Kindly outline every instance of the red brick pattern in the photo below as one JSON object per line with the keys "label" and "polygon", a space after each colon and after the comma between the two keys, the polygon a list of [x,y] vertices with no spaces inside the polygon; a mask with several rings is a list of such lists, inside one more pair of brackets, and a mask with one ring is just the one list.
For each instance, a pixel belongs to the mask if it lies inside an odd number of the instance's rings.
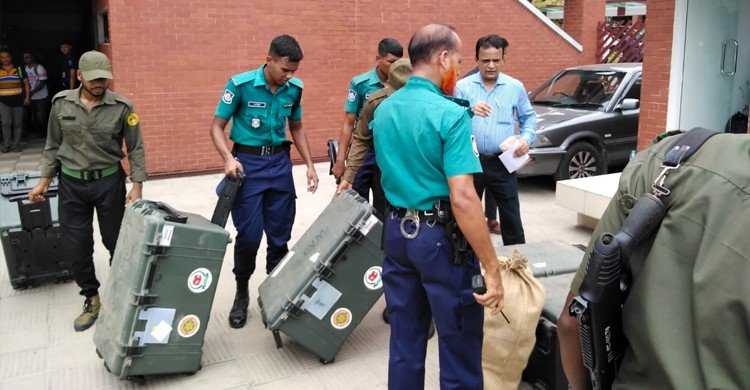
{"label": "red brick pattern", "polygon": [[[373,67],[377,42],[388,35],[399,39],[405,47],[414,30],[430,22],[444,22],[455,26],[464,43],[464,60],[460,69],[465,72],[474,66],[474,46],[476,39],[489,33],[497,33],[507,38],[511,44],[504,71],[524,82],[527,89],[532,89],[560,68],[590,61],[546,26],[515,0],[482,1],[454,0],[449,2],[377,0],[339,1],[326,0],[230,1],[165,0],[157,1],[95,0],[95,7],[108,6],[111,44],[103,49],[112,57],[118,92],[130,98],[134,103],[141,119],[147,151],[147,165],[150,173],[200,170],[222,166],[211,142],[208,129],[224,85],[232,74],[258,67],[264,60],[271,39],[277,35],[287,33],[297,37],[306,56],[297,74],[305,83],[303,121],[313,156],[320,160],[326,156],[325,141],[340,131],[348,83],[351,77]],[[592,24],[581,31],[590,31],[590,42],[584,43],[593,58],[596,23],[603,18],[603,13],[594,21],[590,15],[582,20]]]}
{"label": "red brick pattern", "polygon": [[638,150],[642,150],[649,145],[655,136],[666,130],[666,122],[669,91],[670,69],[671,62],[674,18],[674,0],[649,0],[647,3],[648,27],[645,38],[647,43],[643,66],[643,81],[641,95],[641,105],[639,121]]}
{"label": "red brick pattern", "polygon": [[582,54],[579,58],[578,64],[585,64],[596,63],[597,31],[597,23],[604,20],[606,0],[566,0],[564,6],[564,13],[563,28],[568,34],[582,45],[584,50]]}

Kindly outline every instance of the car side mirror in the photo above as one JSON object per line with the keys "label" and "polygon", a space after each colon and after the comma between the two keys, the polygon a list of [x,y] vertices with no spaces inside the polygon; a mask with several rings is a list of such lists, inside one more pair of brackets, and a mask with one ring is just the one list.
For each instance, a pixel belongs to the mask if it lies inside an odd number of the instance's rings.
{"label": "car side mirror", "polygon": [[625,98],[627,99],[623,99],[621,103],[616,106],[615,109],[622,110],[632,110],[637,109],[640,107],[640,103],[639,99]]}

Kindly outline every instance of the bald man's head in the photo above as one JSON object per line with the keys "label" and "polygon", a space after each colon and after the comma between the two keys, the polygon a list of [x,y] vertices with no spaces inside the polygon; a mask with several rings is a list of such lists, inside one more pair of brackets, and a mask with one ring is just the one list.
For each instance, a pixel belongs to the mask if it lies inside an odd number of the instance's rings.
{"label": "bald man's head", "polygon": [[409,42],[408,51],[413,67],[424,63],[428,63],[437,55],[444,51],[452,52],[458,50],[460,45],[460,41],[453,27],[443,24],[431,24],[423,27],[416,31]]}

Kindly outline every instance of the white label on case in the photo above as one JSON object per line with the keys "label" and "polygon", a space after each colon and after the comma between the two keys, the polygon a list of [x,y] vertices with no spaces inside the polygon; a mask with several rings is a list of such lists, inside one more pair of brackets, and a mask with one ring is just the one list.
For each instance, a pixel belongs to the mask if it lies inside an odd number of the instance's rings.
{"label": "white label on case", "polygon": [[359,230],[362,234],[366,236],[374,227],[377,223],[379,221],[377,217],[373,214],[368,218]]}
{"label": "white label on case", "polygon": [[151,335],[158,341],[163,343],[166,338],[171,334],[172,328],[168,323],[163,320],[151,329]]}
{"label": "white label on case", "polygon": [[207,290],[210,286],[212,282],[212,273],[206,268],[198,268],[191,272],[189,276],[187,281],[187,285],[190,291],[194,293],[201,293]]}
{"label": "white label on case", "polygon": [[331,324],[335,329],[342,330],[346,328],[351,324],[352,320],[352,312],[347,308],[338,308],[331,316],[330,321],[331,319]]}
{"label": "white label on case", "polygon": [[270,276],[272,277],[276,277],[286,264],[293,256],[295,252],[290,250],[277,266],[274,269]]}
{"label": "white label on case", "polygon": [[309,260],[312,262],[316,262],[319,257],[320,254],[317,252],[310,256]]}
{"label": "white label on case", "polygon": [[159,246],[170,246],[173,235],[174,227],[175,226],[166,224],[163,227],[161,234],[161,237],[159,242]]}
{"label": "white label on case", "polygon": [[367,289],[372,290],[376,290],[381,288],[383,284],[382,281],[382,267],[378,266],[372,266],[365,272],[364,277],[364,284]]}
{"label": "white label on case", "polygon": [[536,268],[545,268],[547,267],[547,263],[545,262],[541,262],[537,263],[533,263],[532,265]]}

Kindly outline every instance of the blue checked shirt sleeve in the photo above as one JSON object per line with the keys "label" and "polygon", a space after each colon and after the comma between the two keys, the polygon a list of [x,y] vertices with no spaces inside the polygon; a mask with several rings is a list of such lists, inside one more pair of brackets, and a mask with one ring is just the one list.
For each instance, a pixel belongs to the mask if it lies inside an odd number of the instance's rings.
{"label": "blue checked shirt sleeve", "polygon": [[233,83],[230,79],[222,94],[215,112],[215,116],[228,121],[232,116],[240,104],[242,100],[241,92],[240,88]]}
{"label": "blue checked shirt sleeve", "polygon": [[520,128],[520,137],[527,141],[530,146],[536,140],[537,118],[536,113],[529,100],[528,95],[522,85],[518,89],[517,117],[518,117]]}

